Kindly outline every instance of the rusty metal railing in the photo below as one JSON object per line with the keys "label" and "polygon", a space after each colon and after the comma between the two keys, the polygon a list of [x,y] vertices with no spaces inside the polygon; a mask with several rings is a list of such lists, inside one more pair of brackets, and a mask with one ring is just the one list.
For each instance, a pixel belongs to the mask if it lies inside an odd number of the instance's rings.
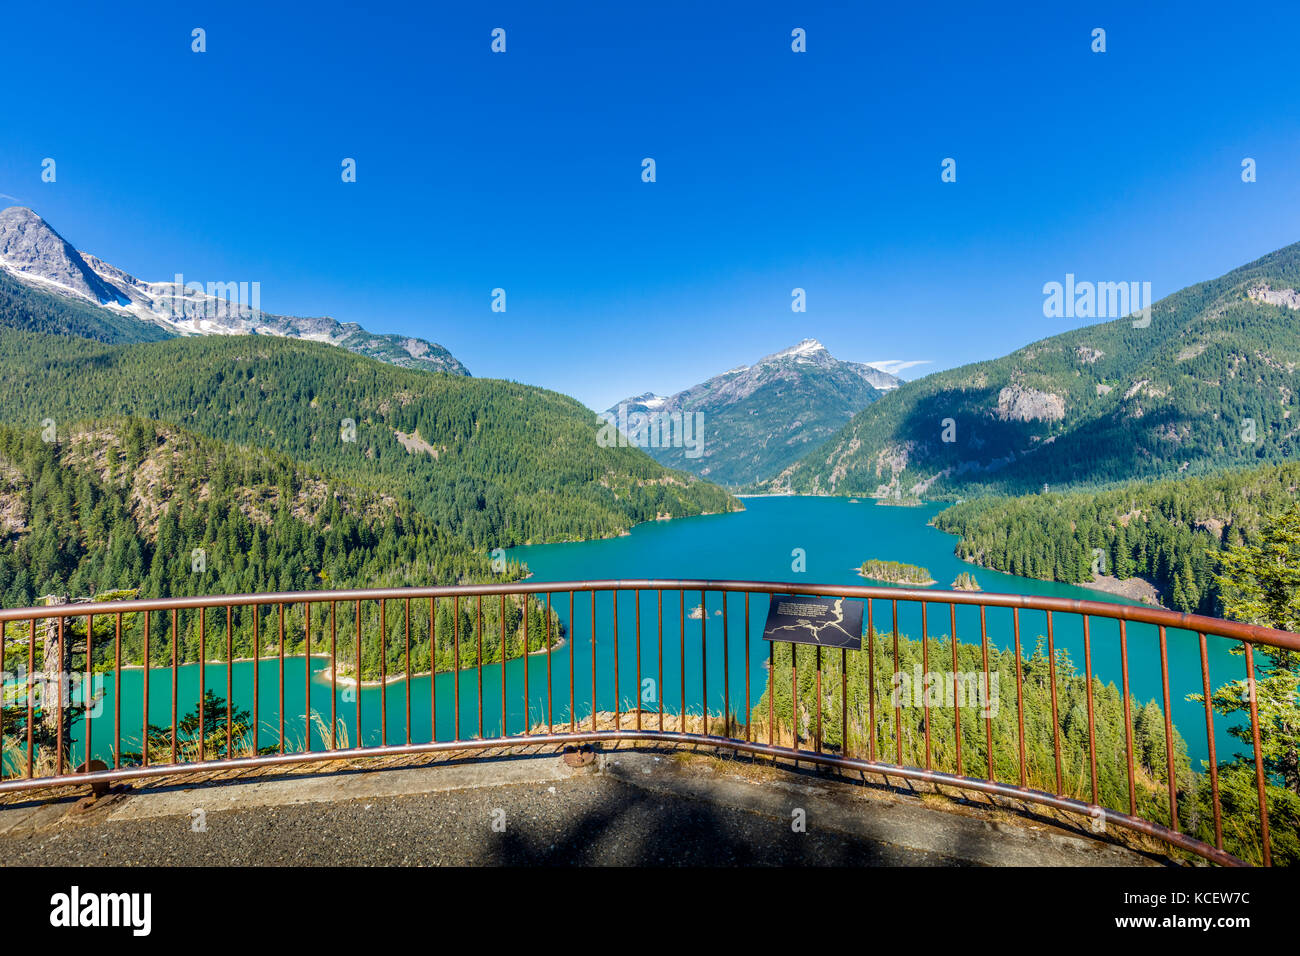
{"label": "rusty metal railing", "polygon": [[[1255,646],[1300,651],[1300,635],[1143,606],[1002,594],[764,582],[648,579],[279,593],[67,604],[0,611],[4,711],[0,712],[0,792],[344,758],[618,741],[705,745],[1022,801],[1108,822],[1224,865],[1243,862],[1226,850],[1207,637],[1241,644],[1249,687],[1255,687]],[[751,608],[751,597],[779,594],[861,598],[867,603],[863,651],[789,651],[789,727],[776,705],[786,686],[775,645],[755,654],[765,607]],[[1198,639],[1200,681],[1190,691],[1203,697],[1213,837],[1180,827],[1168,632],[1187,631]],[[1011,609],[1012,622],[1000,653],[1014,653],[1016,746],[1011,753],[995,753],[994,719],[986,713],[963,726],[959,687],[958,608],[978,611],[979,651],[987,686],[990,646],[989,609]],[[923,697],[923,736],[904,726],[900,699],[899,607],[920,609],[920,647],[927,676],[932,647],[951,646],[955,753],[939,756],[931,749],[934,720],[928,695]],[[1150,809],[1156,788],[1137,773],[1129,662],[1131,623],[1155,626],[1159,653],[1166,784],[1165,805]],[[1098,619],[1118,622],[1127,807],[1102,807],[1095,702],[1097,645],[1091,626]],[[1057,628],[1063,614],[1080,620],[1086,684],[1087,785],[1063,779],[1063,758],[1083,760],[1063,748]],[[1026,741],[1025,669],[1042,661],[1026,657],[1021,638],[1021,611],[1045,614],[1052,757],[1047,769],[1030,769]],[[1258,708],[1252,692],[1249,703],[1260,861],[1271,865],[1270,816]],[[300,626],[303,710],[290,716],[286,703],[286,646]],[[634,650],[619,650],[619,593],[634,594]],[[800,699],[800,654],[813,654],[815,708]],[[500,714],[485,712],[485,671],[500,670]],[[655,597],[653,655],[644,655],[642,598]],[[428,737],[412,723],[413,687],[427,677],[417,708],[429,707]],[[123,721],[124,684],[139,678],[139,716]],[[390,684],[404,685],[396,704],[406,726],[397,740],[390,731]],[[671,713],[664,670],[665,647],[679,659]],[[169,727],[150,724],[150,706],[161,681]],[[224,667],[224,701],[208,706],[213,687],[206,670]],[[948,635],[930,635],[930,609],[948,607]],[[850,654],[866,654],[867,680],[849,682]],[[963,738],[969,753],[984,748],[983,776],[967,774]],[[840,714],[839,744],[826,745],[826,709]],[[721,661],[721,706],[709,692],[710,664]],[[378,696],[378,727],[366,726],[363,699]],[[890,676],[893,710],[877,700],[879,676]],[[484,603],[497,620],[484,657]],[[744,614],[743,641],[732,641],[731,614]],[[698,620],[698,694],[686,662],[695,651]],[[665,594],[679,627],[664,636]],[[827,697],[822,686],[823,666],[840,677]],[[600,680],[612,680],[611,707],[601,707]],[[302,718],[302,737],[290,742],[285,724]],[[879,631],[877,609],[887,610],[891,628]],[[102,712],[108,688],[112,685],[112,714]],[[267,670],[274,702],[265,703]],[[744,675],[744,711],[736,683]],[[687,614],[687,594],[700,597]],[[67,691],[80,682],[81,700]],[[111,745],[94,734],[111,731]]]}

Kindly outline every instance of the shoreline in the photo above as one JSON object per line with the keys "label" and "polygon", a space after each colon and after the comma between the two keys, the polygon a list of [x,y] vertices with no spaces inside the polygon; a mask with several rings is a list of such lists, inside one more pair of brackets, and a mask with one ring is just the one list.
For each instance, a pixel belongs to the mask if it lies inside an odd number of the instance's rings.
{"label": "shoreline", "polygon": [[[313,680],[319,678],[336,683],[341,686],[355,686],[357,682],[353,677],[345,675],[333,676],[332,667],[328,666],[313,676]],[[245,663],[271,661],[279,661],[279,652],[255,658],[249,657],[236,657],[231,663]],[[384,684],[399,682],[409,677],[429,676],[430,671],[419,671],[409,675],[399,674],[388,677]],[[560,637],[552,645],[550,649],[552,653],[568,645],[567,638]],[[120,670],[144,670],[143,664],[123,663]],[[310,656],[313,660],[321,658],[329,661],[331,656],[327,653],[314,651]],[[177,670],[188,667],[198,667],[201,662],[191,661],[177,664]],[[171,671],[171,664],[155,666],[151,664],[149,671]],[[361,682],[363,687],[380,686],[381,681],[374,679]],[[205,665],[224,666],[228,663],[224,660],[208,660]],[[527,656],[531,657],[548,653],[545,647],[530,652]],[[299,653],[285,655],[285,660],[293,660],[305,656]],[[470,665],[460,670],[473,670],[476,665]],[[454,673],[450,670],[437,672],[441,674]],[[98,671],[95,673],[109,673],[112,669],[105,671]]]}
{"label": "shoreline", "polygon": [[1122,579],[1107,575],[1094,575],[1093,581],[1079,582],[1077,586],[1123,598],[1148,606],[1163,608],[1166,606],[1160,601],[1160,593],[1152,583],[1141,577],[1133,577]]}
{"label": "shoreline", "polygon": [[[408,675],[404,674],[392,675],[382,682],[377,679],[360,681],[362,688],[385,686],[411,678],[430,676],[431,671],[419,671]],[[328,666],[313,677],[345,687],[356,686],[358,682],[354,677],[343,675],[334,675],[332,668]],[[549,652],[553,653],[566,646],[568,642],[566,638],[560,637],[552,645]],[[549,649],[542,647],[525,655],[531,657],[546,654]],[[475,669],[476,665],[470,665],[458,670],[462,672]],[[439,674],[449,674],[457,672],[452,670],[438,671]],[[500,662],[486,662],[485,667]],[[327,655],[312,655],[317,656],[329,657]],[[509,660],[518,660],[521,658],[512,658]]]}

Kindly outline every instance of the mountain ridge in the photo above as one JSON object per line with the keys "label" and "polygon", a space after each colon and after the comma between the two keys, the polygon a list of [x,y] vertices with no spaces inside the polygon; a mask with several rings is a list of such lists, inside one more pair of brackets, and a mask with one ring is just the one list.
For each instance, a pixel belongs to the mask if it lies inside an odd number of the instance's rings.
{"label": "mountain ridge", "polygon": [[[130,318],[171,335],[237,335],[258,334],[320,341],[397,366],[468,376],[466,367],[441,345],[411,336],[371,333],[355,322],[343,323],[329,317],[300,317],[279,315],[260,311],[256,283],[210,283],[196,290],[198,283],[156,282],[144,281],[92,254],[77,250],[34,211],[20,205],[0,210],[0,271],[41,292],[89,304],[113,315],[104,321],[112,330],[120,330],[122,321]],[[97,337],[105,341],[119,341],[112,332]],[[147,332],[128,338],[149,337]]]}
{"label": "mountain ridge", "polygon": [[1180,290],[1153,304],[1149,325],[1127,318],[1071,329],[1031,343],[1005,356],[971,363],[908,382],[865,409],[824,444],[760,485],[767,492],[946,498],[983,494],[1022,494],[1048,485],[1054,488],[1100,486],[1131,479],[1202,473],[1297,458],[1300,412],[1300,242],[1275,251],[1220,276]]}

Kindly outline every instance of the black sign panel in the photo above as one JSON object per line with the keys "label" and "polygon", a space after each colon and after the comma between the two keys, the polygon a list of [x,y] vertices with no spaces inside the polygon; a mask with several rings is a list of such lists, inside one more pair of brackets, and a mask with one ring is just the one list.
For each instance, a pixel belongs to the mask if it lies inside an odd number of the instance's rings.
{"label": "black sign panel", "polygon": [[772,594],[763,636],[767,641],[801,643],[827,647],[861,649],[863,612],[863,603],[856,599],[797,596],[786,594]]}

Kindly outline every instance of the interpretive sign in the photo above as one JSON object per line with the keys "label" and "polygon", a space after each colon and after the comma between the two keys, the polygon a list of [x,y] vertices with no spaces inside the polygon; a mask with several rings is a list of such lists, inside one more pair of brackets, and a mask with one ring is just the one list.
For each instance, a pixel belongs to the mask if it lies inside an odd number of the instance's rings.
{"label": "interpretive sign", "polygon": [[772,594],[763,636],[769,641],[801,643],[827,647],[861,649],[863,603],[856,599],[797,596],[786,594]]}

